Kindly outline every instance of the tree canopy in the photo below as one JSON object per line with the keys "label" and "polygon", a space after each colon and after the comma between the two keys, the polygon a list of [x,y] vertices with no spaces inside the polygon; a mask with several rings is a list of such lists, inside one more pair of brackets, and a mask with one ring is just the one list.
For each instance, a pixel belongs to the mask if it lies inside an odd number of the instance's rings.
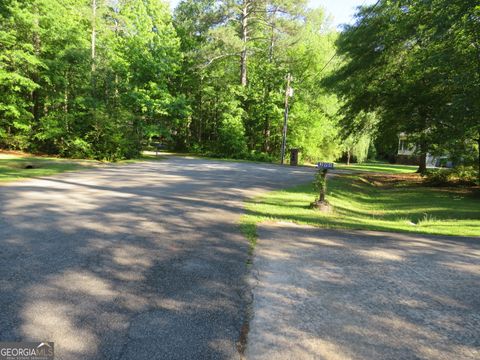
{"label": "tree canopy", "polygon": [[474,147],[480,140],[479,130],[480,92],[480,7],[477,0],[419,0],[380,0],[374,5],[362,9],[357,15],[357,22],[341,33],[337,42],[337,50],[343,61],[339,69],[323,82],[328,86],[332,86],[343,101],[342,111],[343,115],[342,126],[348,133],[357,133],[372,126],[364,117],[358,117],[358,113],[375,113],[378,120],[375,128],[382,138],[392,133],[398,134],[404,132],[417,144],[417,148],[424,158],[426,153],[439,154],[449,153],[452,157],[474,159]]}
{"label": "tree canopy", "polygon": [[328,27],[323,10],[307,8],[306,1],[202,0],[198,1],[186,0],[181,2],[173,14],[165,0],[5,0],[0,7],[0,147],[69,156],[114,159],[133,157],[154,138],[173,147],[235,157],[262,156],[267,158],[279,152],[285,77],[289,71],[295,78],[296,97],[293,103],[290,144],[302,149],[308,158],[321,156],[332,159],[338,155],[336,118],[337,98],[320,87],[316,73],[334,51],[335,31]]}

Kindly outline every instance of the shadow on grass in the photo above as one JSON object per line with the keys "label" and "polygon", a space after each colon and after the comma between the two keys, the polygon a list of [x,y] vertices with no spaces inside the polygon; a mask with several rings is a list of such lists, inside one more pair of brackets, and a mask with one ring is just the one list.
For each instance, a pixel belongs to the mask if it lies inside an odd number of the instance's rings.
{"label": "shadow on grass", "polygon": [[331,179],[329,183],[328,199],[334,208],[334,212],[330,214],[325,214],[309,208],[308,204],[315,198],[316,194],[311,185],[305,185],[290,189],[272,193],[250,201],[247,205],[249,221],[279,220],[302,223],[329,228],[338,228],[434,234],[441,235],[480,236],[480,208],[478,204],[478,192],[453,189],[449,191],[423,187],[379,188],[367,183],[361,182],[354,176],[338,176]]}

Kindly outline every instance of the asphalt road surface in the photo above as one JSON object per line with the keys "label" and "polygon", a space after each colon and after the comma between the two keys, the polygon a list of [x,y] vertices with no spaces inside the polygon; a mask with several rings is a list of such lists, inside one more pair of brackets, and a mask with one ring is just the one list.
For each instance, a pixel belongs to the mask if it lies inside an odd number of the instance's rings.
{"label": "asphalt road surface", "polygon": [[0,187],[0,341],[54,341],[57,360],[101,359],[232,359],[240,357],[237,349],[248,302],[247,273],[248,243],[240,234],[237,223],[241,213],[242,200],[259,192],[312,181],[312,170],[251,163],[233,163],[189,158],[171,157],[163,161],[139,163],[125,166],[116,166],[12,183]]}
{"label": "asphalt road surface", "polygon": [[385,233],[366,231],[335,231],[283,223],[260,225],[252,273],[254,302],[246,354],[248,359],[261,360],[313,359],[330,360],[419,360],[480,360],[480,238],[464,238]]}

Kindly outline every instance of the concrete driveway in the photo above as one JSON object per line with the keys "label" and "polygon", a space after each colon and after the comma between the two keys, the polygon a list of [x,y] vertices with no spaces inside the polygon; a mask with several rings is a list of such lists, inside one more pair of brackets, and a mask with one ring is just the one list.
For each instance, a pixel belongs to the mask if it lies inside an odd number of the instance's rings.
{"label": "concrete driveway", "polygon": [[310,359],[333,360],[416,359],[443,360],[480,360],[480,238],[464,238],[395,234],[361,231],[334,231],[282,223],[261,225],[255,256],[253,272],[253,313],[248,340],[247,358],[258,360]]}
{"label": "concrete driveway", "polygon": [[225,359],[238,358],[237,344],[245,318],[248,244],[238,231],[237,222],[241,212],[241,200],[258,192],[312,181],[312,170],[247,163],[234,163],[186,158],[170,157],[164,161],[111,167],[13,183],[0,188],[0,341],[55,341],[57,359]]}

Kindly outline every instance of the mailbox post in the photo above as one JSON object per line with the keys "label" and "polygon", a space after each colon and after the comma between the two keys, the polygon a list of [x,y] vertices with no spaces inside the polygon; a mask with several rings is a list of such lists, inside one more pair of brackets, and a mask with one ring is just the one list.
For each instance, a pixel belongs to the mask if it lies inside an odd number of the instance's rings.
{"label": "mailbox post", "polygon": [[328,169],[321,169],[320,172],[321,181],[320,186],[319,193],[320,191],[319,200],[321,202],[325,202],[325,198],[327,189],[326,177],[328,172]]}
{"label": "mailbox post", "polygon": [[318,172],[316,176],[315,186],[319,192],[319,196],[317,200],[310,205],[313,207],[319,209],[322,211],[330,211],[331,207],[329,203],[326,199],[327,183],[327,178],[328,170],[334,169],[334,163],[319,162],[317,165]]}
{"label": "mailbox post", "polygon": [[164,146],[162,143],[156,142],[152,144],[155,148],[156,156],[158,156],[160,151],[161,150],[165,147]]}

